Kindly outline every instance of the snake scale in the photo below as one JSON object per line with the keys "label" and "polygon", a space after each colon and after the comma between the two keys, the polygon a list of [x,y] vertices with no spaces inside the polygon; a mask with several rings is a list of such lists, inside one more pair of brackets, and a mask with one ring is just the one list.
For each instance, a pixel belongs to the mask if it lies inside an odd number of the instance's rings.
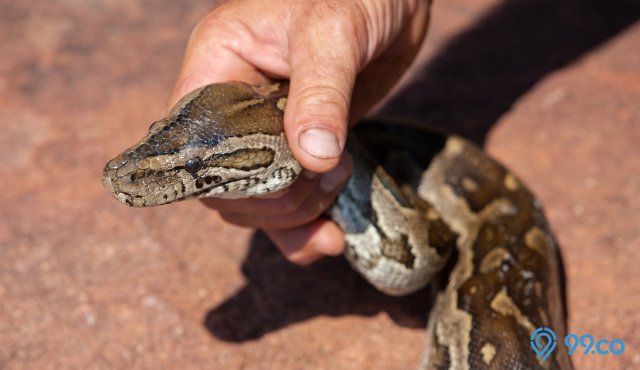
{"label": "snake scale", "polygon": [[[545,362],[530,348],[529,338],[536,327],[552,328],[560,339],[565,336],[565,328],[557,246],[539,204],[519,179],[474,145],[459,137],[445,135],[420,127],[373,120],[358,124],[350,133],[346,150],[353,158],[353,173],[327,214],[345,231],[346,257],[354,268],[379,290],[394,295],[408,294],[425,286],[444,270],[447,274],[436,291],[435,303],[429,317],[427,344],[420,365],[420,369],[572,369],[567,353],[557,349]],[[136,207],[158,205],[195,197],[242,198],[276,191],[291,184],[302,170],[288,147],[283,131],[283,113],[289,88],[286,83],[255,87],[237,81],[204,86],[186,95],[166,117],[154,123],[146,136],[135,145],[107,163],[104,169],[103,185],[120,202]]]}

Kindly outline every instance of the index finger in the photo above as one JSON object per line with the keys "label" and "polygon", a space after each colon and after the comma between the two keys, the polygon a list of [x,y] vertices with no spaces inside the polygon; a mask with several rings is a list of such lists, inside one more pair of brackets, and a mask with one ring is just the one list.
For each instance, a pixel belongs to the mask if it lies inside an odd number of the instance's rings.
{"label": "index finger", "polygon": [[249,43],[241,32],[235,30],[231,20],[210,19],[215,15],[207,15],[194,29],[188,42],[180,71],[173,91],[169,99],[169,106],[173,106],[178,100],[192,90],[211,83],[237,80],[253,84],[264,84],[269,82],[268,78],[254,65],[247,60],[231,46],[235,44]]}

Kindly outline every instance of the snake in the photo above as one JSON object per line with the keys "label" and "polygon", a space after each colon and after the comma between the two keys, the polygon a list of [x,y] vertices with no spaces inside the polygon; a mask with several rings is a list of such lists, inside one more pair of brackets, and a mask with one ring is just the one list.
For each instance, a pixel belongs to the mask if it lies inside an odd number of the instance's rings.
{"label": "snake", "polygon": [[[567,328],[558,245],[539,202],[519,178],[470,141],[423,125],[373,117],[355,125],[349,133],[345,148],[353,163],[351,176],[326,213],[345,233],[345,256],[353,268],[377,289],[391,295],[406,295],[428,286],[434,291],[427,326],[427,337],[418,368],[423,369],[475,370],[490,369],[551,369],[570,370],[572,366],[566,351],[557,350],[545,358],[533,351],[529,339],[537,328],[546,327],[563,339]],[[232,81],[203,86],[185,95],[165,117],[153,123],[145,137],[104,165],[103,186],[120,202],[133,207],[157,206],[195,197],[246,198],[276,192],[291,185],[303,170],[289,149],[283,126],[288,90],[288,81],[258,86]],[[390,344],[389,351],[402,350]]]}

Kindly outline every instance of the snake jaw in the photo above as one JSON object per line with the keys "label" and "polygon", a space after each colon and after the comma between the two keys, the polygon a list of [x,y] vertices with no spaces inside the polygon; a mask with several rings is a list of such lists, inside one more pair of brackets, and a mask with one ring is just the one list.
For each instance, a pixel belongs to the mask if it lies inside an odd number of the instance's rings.
{"label": "snake jaw", "polygon": [[[159,156],[151,159],[135,157],[135,148],[126,151],[107,163],[105,167],[102,182],[105,189],[111,193],[113,197],[123,204],[135,207],[153,206],[196,197],[211,197],[229,199],[246,198],[279,190],[291,184],[297,177],[302,169],[296,161],[283,166],[279,166],[280,161],[274,161],[268,148],[232,150],[223,155],[212,153],[191,147],[185,149],[174,156]],[[195,158],[202,167],[195,170],[188,166]]]}
{"label": "snake jaw", "polygon": [[124,204],[133,206],[132,197],[131,195],[120,190],[119,181],[117,174],[118,170],[127,164],[128,160],[124,159],[124,153],[107,162],[103,170],[102,185],[115,199]]}
{"label": "snake jaw", "polygon": [[176,175],[166,170],[168,161],[158,161],[152,164],[146,158],[138,158],[134,155],[136,146],[128,150],[109,161],[105,166],[103,173],[102,183],[105,189],[110,192],[115,199],[124,204],[136,207],[150,206],[164,204],[179,199],[184,190],[184,186],[174,186],[183,182]]}
{"label": "snake jaw", "polygon": [[133,197],[129,194],[123,192],[117,191],[113,183],[111,178],[107,177],[103,177],[102,181],[103,187],[111,193],[115,199],[124,204],[131,206],[136,206],[133,202]]}

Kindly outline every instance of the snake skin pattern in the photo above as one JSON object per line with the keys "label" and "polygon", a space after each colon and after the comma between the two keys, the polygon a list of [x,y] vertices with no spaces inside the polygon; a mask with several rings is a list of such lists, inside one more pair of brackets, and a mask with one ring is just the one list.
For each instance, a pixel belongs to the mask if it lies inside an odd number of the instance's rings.
{"label": "snake skin pattern", "polygon": [[[369,120],[358,125],[350,134],[346,149],[353,159],[353,173],[327,214],[344,230],[347,248],[345,255],[355,269],[379,290],[395,295],[409,294],[434,281],[446,281],[436,288],[435,306],[429,316],[428,337],[419,369],[556,369],[567,370],[572,368],[566,352],[557,350],[545,361],[538,358],[528,342],[536,327],[550,327],[561,339],[565,334],[565,327],[557,245],[536,199],[515,176],[475,146],[460,137],[444,135],[418,126]],[[287,146],[283,131],[283,113],[289,86],[285,83],[258,87],[236,82],[206,85],[185,96],[166,117],[151,126],[148,134],[138,143],[106,164],[103,181],[105,188],[119,201],[131,206],[152,206],[195,197],[242,198],[276,191],[291,184],[302,170]]]}

